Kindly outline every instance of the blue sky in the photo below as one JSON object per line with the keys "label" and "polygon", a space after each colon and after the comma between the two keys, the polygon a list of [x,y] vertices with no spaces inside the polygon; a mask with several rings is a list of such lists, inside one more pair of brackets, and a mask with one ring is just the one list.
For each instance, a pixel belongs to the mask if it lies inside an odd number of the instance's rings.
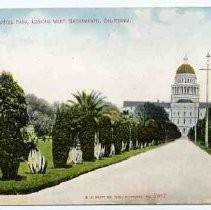
{"label": "blue sky", "polygon": [[[7,19],[13,18],[11,19],[18,18],[26,18],[29,14],[33,12],[37,12],[41,13],[47,17],[52,18],[105,18],[115,17],[120,18],[126,18],[135,19],[136,17],[133,9],[111,9],[113,8],[105,9],[87,9],[89,8],[85,9],[75,8],[77,9],[14,9],[0,10],[0,19],[9,18]],[[121,24],[117,27],[113,25],[92,25],[89,29],[98,31],[101,30],[107,31],[108,29],[112,29],[121,30]],[[78,30],[88,30],[86,29],[88,28],[83,25],[81,28],[78,24],[77,26],[78,27],[72,26]],[[6,28],[1,28],[2,31]]]}
{"label": "blue sky", "polygon": [[8,26],[0,25],[0,52],[1,64],[0,69],[11,71],[24,88],[27,93],[33,93],[50,101],[60,100],[64,101],[70,98],[73,91],[84,89],[90,90],[95,89],[101,91],[111,101],[121,107],[123,100],[157,100],[170,101],[170,87],[174,80],[176,70],[183,61],[183,56],[187,53],[189,58],[189,62],[195,69],[201,89],[201,101],[205,98],[204,83],[205,75],[197,70],[205,66],[205,56],[211,45],[211,8],[136,8],[122,9],[118,8],[92,9],[86,9],[0,9],[0,20],[22,18],[30,20],[34,18],[46,19],[59,18],[129,18],[133,22],[126,24],[84,24],[44,25],[18,25]]}
{"label": "blue sky", "polygon": [[[142,21],[137,19],[137,15],[133,12],[138,8],[96,8],[98,9],[92,8],[77,8],[73,9],[73,8],[67,9],[69,8],[59,9],[54,8],[52,9],[0,9],[0,19],[8,19],[25,18],[29,16],[33,12],[38,12],[50,18],[67,18],[71,17],[78,18],[115,18],[113,17],[122,18],[129,18],[133,21]],[[71,26],[76,30],[82,31],[87,29],[91,30],[95,30],[95,31],[100,33],[100,31],[108,32],[108,30],[121,30],[119,31],[126,29],[121,24],[117,25],[106,24],[104,25],[99,25],[88,25],[87,27],[83,25]],[[178,14],[182,14],[188,11],[199,11],[205,14],[207,20],[211,20],[211,8],[201,8],[175,8]],[[159,19],[159,12],[165,8],[151,8],[150,14],[152,18],[152,20],[161,24],[169,24]],[[5,32],[9,32],[10,27],[0,27],[0,31]],[[168,10],[169,8],[164,9]]]}

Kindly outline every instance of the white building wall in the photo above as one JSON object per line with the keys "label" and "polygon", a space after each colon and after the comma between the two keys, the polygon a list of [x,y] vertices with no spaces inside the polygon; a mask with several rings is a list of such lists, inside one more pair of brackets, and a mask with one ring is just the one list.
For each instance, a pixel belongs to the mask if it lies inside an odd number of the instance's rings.
{"label": "white building wall", "polygon": [[171,96],[171,121],[178,126],[179,129],[183,136],[187,136],[189,131],[191,127],[195,126],[199,118],[204,116],[204,112],[200,110],[199,109],[199,86],[197,83],[197,79],[195,74],[190,74],[184,73],[182,74],[176,74],[174,84],[172,85]]}
{"label": "white building wall", "polygon": [[181,132],[183,136],[186,136],[191,128],[197,123],[199,116],[199,103],[172,103],[171,106],[172,112],[171,121],[176,125],[177,125]]}

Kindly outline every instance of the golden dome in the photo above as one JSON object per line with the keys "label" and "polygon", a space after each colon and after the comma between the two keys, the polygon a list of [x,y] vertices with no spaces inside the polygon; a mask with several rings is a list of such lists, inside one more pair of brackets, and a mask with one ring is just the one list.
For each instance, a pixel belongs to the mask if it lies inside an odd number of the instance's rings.
{"label": "golden dome", "polygon": [[179,67],[177,70],[176,74],[187,74],[185,73],[191,74],[195,74],[195,72],[192,66],[188,64],[183,64],[180,66]]}

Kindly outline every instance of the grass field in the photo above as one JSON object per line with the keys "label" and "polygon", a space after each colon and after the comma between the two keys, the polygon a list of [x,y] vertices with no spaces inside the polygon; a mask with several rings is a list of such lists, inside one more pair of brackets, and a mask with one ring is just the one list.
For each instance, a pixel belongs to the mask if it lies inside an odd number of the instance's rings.
{"label": "grass field", "polygon": [[92,171],[98,168],[104,167],[121,161],[138,154],[150,150],[159,146],[150,146],[145,148],[134,150],[128,151],[130,152],[125,152],[119,155],[115,155],[111,157],[105,158],[100,159],[93,162],[84,162],[80,164],[74,165],[70,168],[54,169],[53,166],[51,148],[51,143],[48,139],[45,143],[39,139],[38,146],[42,153],[46,158],[48,162],[48,166],[46,174],[29,174],[28,166],[26,162],[22,162],[19,169],[19,175],[25,177],[20,181],[0,181],[0,194],[25,194],[35,192],[48,187],[54,186],[64,181],[66,181],[85,173]]}
{"label": "grass field", "polygon": [[204,150],[209,154],[211,154],[211,147],[207,148],[205,146],[204,141],[200,140],[197,140],[196,145],[200,147],[200,148]]}

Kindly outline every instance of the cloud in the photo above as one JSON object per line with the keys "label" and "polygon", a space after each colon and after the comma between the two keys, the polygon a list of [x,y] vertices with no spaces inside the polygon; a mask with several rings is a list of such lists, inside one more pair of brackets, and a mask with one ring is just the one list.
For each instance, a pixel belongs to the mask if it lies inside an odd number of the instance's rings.
{"label": "cloud", "polygon": [[202,11],[188,10],[181,12],[182,11],[176,8],[164,8],[163,10],[162,8],[158,14],[158,18],[160,21],[175,25],[182,27],[184,26],[186,27],[190,25],[192,26],[196,24],[197,25],[202,23],[206,20],[205,13]]}
{"label": "cloud", "polygon": [[[50,101],[59,100],[66,100],[70,98],[72,93],[77,90],[86,89],[95,89],[101,91],[111,101],[121,106],[124,100],[154,100],[159,99],[165,101],[170,101],[170,87],[173,82],[175,73],[177,68],[182,62],[184,54],[187,53],[191,64],[196,70],[203,65],[204,55],[211,44],[209,28],[211,27],[210,23],[202,11],[186,10],[180,12],[176,9],[134,9],[134,14],[136,18],[132,23],[124,26],[127,33],[123,33],[119,30],[111,30],[106,32],[109,36],[105,35],[101,36],[102,31],[97,28],[94,30],[88,30],[91,26],[78,25],[78,28],[67,25],[51,25],[15,26],[10,29],[7,34],[1,35],[1,39],[5,41],[1,43],[0,53],[1,61],[1,69],[7,69],[11,71],[27,92],[33,93]],[[35,17],[45,19],[49,18],[48,14],[42,12],[42,9],[28,14],[27,19]],[[203,84],[204,78],[204,74],[197,71],[199,81],[202,87],[202,99],[204,88]],[[157,11],[157,22],[153,15],[155,10]],[[116,25],[117,28],[121,26]]]}
{"label": "cloud", "polygon": [[138,18],[148,22],[152,20],[151,15],[151,9],[149,8],[145,8],[147,9],[143,9],[135,10],[134,14],[135,12],[135,14]]}
{"label": "cloud", "polygon": [[[204,61],[204,54],[211,49],[207,46],[211,46],[210,33],[211,24],[206,17],[204,12],[200,10],[183,9],[183,11],[173,8],[157,9],[157,20],[153,17],[153,13],[156,9],[141,9],[136,11],[137,17],[138,17],[134,23],[128,26],[128,33],[130,37],[131,48],[136,52],[135,55],[139,57],[139,63],[137,63],[137,68],[140,68],[141,75],[146,75],[146,78],[142,78],[140,85],[140,90],[147,90],[147,94],[143,94],[141,98],[145,98],[148,93],[148,98],[153,99],[157,95],[160,99],[170,100],[170,85],[173,83],[174,75],[178,66],[181,65],[184,54],[187,53],[189,57],[189,62],[196,70],[201,88],[201,97],[204,101],[204,75],[200,72],[198,70]],[[149,81],[146,85],[145,81]],[[142,13],[146,18],[143,18]]]}

